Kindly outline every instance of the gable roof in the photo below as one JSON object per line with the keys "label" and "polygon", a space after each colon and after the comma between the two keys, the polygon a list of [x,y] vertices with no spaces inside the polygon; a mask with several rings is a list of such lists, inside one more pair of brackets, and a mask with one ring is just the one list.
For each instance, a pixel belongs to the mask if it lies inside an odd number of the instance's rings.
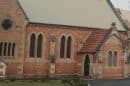
{"label": "gable roof", "polygon": [[121,16],[124,18],[122,19],[126,19],[129,23],[130,21],[130,11],[124,10],[120,10],[121,14]]}
{"label": "gable roof", "polygon": [[30,22],[42,23],[53,24],[67,25],[72,26],[90,27],[97,28],[102,28],[109,29],[112,22],[116,22],[118,30],[124,31],[125,29],[122,25],[118,18],[117,17],[112,10],[112,9],[108,3],[107,0],[19,0],[20,3],[25,12],[28,17]]}
{"label": "gable roof", "polygon": [[120,14],[122,18],[123,18],[125,22],[128,26],[129,28],[130,26],[130,11],[124,10],[120,10],[121,14]]}
{"label": "gable roof", "polygon": [[86,41],[81,50],[82,53],[91,53],[96,52],[97,49],[102,42],[108,34],[110,31],[109,30],[99,29],[95,29],[97,30],[93,30],[91,34],[87,40]]}

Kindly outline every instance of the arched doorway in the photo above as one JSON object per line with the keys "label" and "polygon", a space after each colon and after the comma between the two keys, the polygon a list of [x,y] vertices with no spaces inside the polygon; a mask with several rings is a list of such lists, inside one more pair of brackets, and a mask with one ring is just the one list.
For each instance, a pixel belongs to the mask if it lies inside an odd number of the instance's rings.
{"label": "arched doorway", "polygon": [[89,76],[90,63],[90,60],[88,55],[86,55],[84,62],[84,76]]}

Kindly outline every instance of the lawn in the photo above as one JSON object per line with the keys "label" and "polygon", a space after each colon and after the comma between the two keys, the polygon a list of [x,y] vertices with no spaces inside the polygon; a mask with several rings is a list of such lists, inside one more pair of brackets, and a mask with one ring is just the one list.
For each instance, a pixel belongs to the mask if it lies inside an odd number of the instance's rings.
{"label": "lawn", "polygon": [[60,81],[51,80],[53,81],[48,81],[42,82],[38,81],[38,82],[29,81],[21,82],[19,81],[9,82],[5,81],[7,82],[0,82],[0,86],[64,86],[63,83],[62,85]]}

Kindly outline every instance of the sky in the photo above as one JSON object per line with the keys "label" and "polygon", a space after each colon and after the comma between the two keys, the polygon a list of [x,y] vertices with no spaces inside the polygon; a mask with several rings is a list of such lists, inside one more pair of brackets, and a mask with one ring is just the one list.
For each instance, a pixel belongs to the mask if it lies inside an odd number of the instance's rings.
{"label": "sky", "polygon": [[126,10],[130,10],[130,0],[111,0],[115,6],[115,7]]}

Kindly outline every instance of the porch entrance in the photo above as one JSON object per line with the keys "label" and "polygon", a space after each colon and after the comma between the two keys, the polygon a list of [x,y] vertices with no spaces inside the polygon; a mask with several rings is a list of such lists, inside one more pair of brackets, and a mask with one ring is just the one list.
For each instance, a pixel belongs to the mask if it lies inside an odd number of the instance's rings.
{"label": "porch entrance", "polygon": [[84,76],[89,76],[90,63],[90,60],[88,55],[86,55],[84,63]]}

